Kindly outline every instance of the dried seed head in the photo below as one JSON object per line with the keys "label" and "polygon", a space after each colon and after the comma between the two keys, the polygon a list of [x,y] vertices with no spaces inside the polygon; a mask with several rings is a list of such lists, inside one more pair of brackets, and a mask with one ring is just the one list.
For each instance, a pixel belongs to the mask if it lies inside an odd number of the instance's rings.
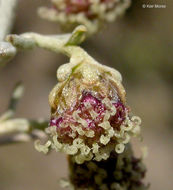
{"label": "dried seed head", "polygon": [[115,20],[117,16],[121,14],[128,8],[130,4],[130,0],[51,0],[53,6],[50,8],[46,8],[44,7],[39,9],[39,13],[41,17],[52,21],[56,21],[60,23],[63,27],[63,28],[67,28],[67,25],[70,29],[72,28],[73,29],[76,25],[81,24],[85,25],[88,29],[90,33],[94,33],[98,31],[101,25],[102,26],[104,22],[111,22]]}
{"label": "dried seed head", "polygon": [[125,95],[125,91],[121,83],[121,76],[118,71],[94,62],[88,63],[84,61],[84,62],[73,64],[75,63],[66,64],[60,67],[57,73],[59,82],[50,93],[49,97],[49,101],[51,108],[51,115],[50,126],[46,129],[52,139],[51,147],[57,151],[61,151],[73,156],[75,161],[80,164],[93,159],[99,161],[103,159],[106,160],[114,149],[117,153],[123,153],[126,144],[130,141],[130,137],[138,134],[140,130],[140,120],[138,117],[132,118],[129,117],[129,109],[126,104]]}

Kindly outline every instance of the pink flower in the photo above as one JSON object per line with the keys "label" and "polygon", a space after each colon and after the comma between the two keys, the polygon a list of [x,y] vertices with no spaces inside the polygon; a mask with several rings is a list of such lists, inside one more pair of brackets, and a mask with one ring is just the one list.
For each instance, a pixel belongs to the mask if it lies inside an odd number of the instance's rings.
{"label": "pink flower", "polygon": [[124,12],[129,6],[130,2],[130,0],[119,0],[121,1],[113,0],[95,0],[97,1],[89,0],[52,0],[52,7],[50,8],[43,7],[39,9],[39,14],[42,18],[46,19],[60,23],[60,24],[64,30],[65,29],[69,30],[74,29],[75,26],[81,24],[85,25],[88,29],[89,34],[91,34],[95,33],[100,29],[103,24],[107,22],[111,22],[115,20],[117,16]]}
{"label": "pink flower", "polygon": [[[122,78],[119,72],[113,69],[97,63],[89,57],[87,57],[86,61],[78,64],[71,63],[61,66],[58,71],[58,78],[59,82],[50,93],[49,98],[51,109],[51,114],[50,125],[48,130],[52,138],[52,148],[70,155],[73,155],[75,160],[79,164],[92,159],[99,161],[103,159],[106,160],[112,151],[119,153],[123,152],[126,144],[130,141],[131,136],[137,135],[140,131],[140,118],[135,116],[131,117],[129,115],[130,109],[127,107],[125,97],[125,91],[121,83]],[[88,63],[89,59],[92,63]]]}

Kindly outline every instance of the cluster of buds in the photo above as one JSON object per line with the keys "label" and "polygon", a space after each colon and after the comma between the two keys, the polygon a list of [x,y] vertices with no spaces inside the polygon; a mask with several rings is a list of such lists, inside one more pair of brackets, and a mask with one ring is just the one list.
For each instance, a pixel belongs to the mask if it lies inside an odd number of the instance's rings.
{"label": "cluster of buds", "polygon": [[121,14],[128,8],[130,4],[130,0],[51,0],[52,2],[52,7],[50,8],[43,7],[39,9],[39,14],[42,18],[47,19],[51,21],[59,22],[63,27],[64,28],[74,28],[76,25],[81,24],[85,25],[90,33],[91,34],[97,32],[100,27],[106,22],[111,22],[115,20],[117,16]]}
{"label": "cluster of buds", "polygon": [[51,139],[44,147],[37,146],[38,149],[47,152],[48,148],[49,147],[73,156],[76,163],[81,164],[86,161],[93,160],[99,161],[108,159],[112,151],[119,153],[123,152],[126,144],[129,143],[131,136],[135,136],[139,134],[141,121],[139,117],[135,116],[130,116],[130,109],[126,104],[125,95],[125,91],[121,83],[122,79],[120,73],[116,70],[100,64],[98,63],[90,57],[80,61],[72,57],[70,63],[62,65],[57,71],[58,83],[51,92],[49,96],[49,101],[51,108],[51,116],[50,125],[46,131],[50,135]]}
{"label": "cluster of buds", "polygon": [[69,167],[70,173],[68,181],[61,181],[61,185],[70,188],[68,189],[84,190],[82,189],[99,190],[147,190],[148,186],[143,183],[143,178],[145,177],[146,169],[143,163],[141,158],[135,158],[132,151],[130,146],[127,145],[124,152],[120,155],[116,153],[111,153],[110,157],[105,161],[99,161],[101,162],[93,161],[89,161],[79,165],[73,162],[73,158],[69,157]]}

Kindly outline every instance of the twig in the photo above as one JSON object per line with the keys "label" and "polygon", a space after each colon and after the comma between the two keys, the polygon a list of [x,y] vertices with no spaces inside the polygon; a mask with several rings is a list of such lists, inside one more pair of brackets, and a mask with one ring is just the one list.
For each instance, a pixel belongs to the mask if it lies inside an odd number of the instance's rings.
{"label": "twig", "polygon": [[8,108],[8,109],[0,118],[0,145],[9,144],[19,142],[27,142],[32,139],[34,139],[37,137],[43,137],[45,133],[43,132],[44,130],[48,125],[48,121],[42,120],[29,120],[25,118],[13,118],[16,108],[17,104],[23,93],[23,87],[22,83],[18,83],[15,87],[12,94]]}
{"label": "twig", "polygon": [[77,45],[83,42],[86,36],[86,29],[84,26],[80,26],[75,29],[73,33],[62,35],[43,35],[35,33],[26,33],[19,35],[8,35],[5,39],[9,42],[0,42],[0,64],[1,64],[8,61],[13,57],[14,57],[17,51],[17,50],[26,49],[31,49],[35,47],[39,47],[58,53],[56,52],[61,52],[67,54],[67,55],[71,55],[72,51],[73,50],[77,48],[80,50],[80,48],[73,45]]}
{"label": "twig", "polygon": [[15,86],[12,93],[8,108],[6,112],[1,116],[0,117],[0,122],[4,121],[13,117],[15,112],[16,108],[18,102],[22,96],[24,91],[24,87],[22,83],[20,82],[18,82]]}
{"label": "twig", "polygon": [[35,129],[37,129],[43,131],[48,125],[48,121],[34,120],[30,120],[23,118],[16,118],[12,119],[9,119],[4,121],[0,121],[0,135],[7,135],[11,133],[17,133],[15,132],[21,133],[26,132],[24,133],[29,133],[33,131]]}
{"label": "twig", "polygon": [[0,125],[0,145],[4,145],[9,144],[23,142],[27,142],[34,139],[42,139],[46,137],[46,135],[44,131],[44,129],[48,127],[48,121],[31,120],[23,119],[9,119],[7,120],[2,122],[1,120]]}
{"label": "twig", "polygon": [[[40,130],[33,130],[32,133],[28,134],[24,133],[10,134],[12,135],[2,136],[0,139],[0,146],[5,145],[7,145],[17,143],[30,142],[28,141],[34,140],[39,138],[44,139],[42,138],[46,138],[46,136],[44,132]],[[33,125],[32,127],[34,127]]]}
{"label": "twig", "polygon": [[1,42],[0,40],[0,65],[5,63],[9,61],[15,56],[17,51],[16,48],[9,43],[7,42]]}
{"label": "twig", "polygon": [[[70,64],[71,62],[71,67],[73,67],[72,62],[73,64],[73,60],[75,60],[75,66],[76,64],[76,59],[78,63],[83,62],[89,62],[98,67],[102,67],[98,62],[89,55],[80,47],[77,45],[83,42],[86,37],[87,30],[85,26],[82,25],[77,27],[76,28],[72,33],[63,35],[43,35],[35,33],[26,33],[19,35],[8,35],[5,39],[9,42],[19,50],[20,49],[31,49],[37,47],[43,48],[53,52],[58,53],[60,52],[70,57],[71,59]],[[117,74],[120,80],[122,80],[120,74],[119,76],[119,72],[115,71],[112,73],[112,69],[106,66],[103,66],[106,70],[114,75],[115,74],[117,78]]]}
{"label": "twig", "polygon": [[[16,108],[16,106],[23,93],[23,85],[19,82],[14,89],[9,105],[8,109],[0,118],[0,137],[3,138],[0,143],[4,144],[27,141],[33,138],[33,132],[35,132],[35,128],[41,132],[48,126],[48,121],[30,120],[23,118],[13,118]],[[11,47],[15,47],[18,49],[28,49],[36,47],[40,47],[52,51],[58,52],[62,52],[70,56],[72,55],[74,50],[76,51],[76,47],[78,51],[84,54],[83,50],[75,45],[81,43],[85,38],[86,28],[83,26],[78,26],[72,34],[46,36],[34,33],[27,33],[20,35],[8,35],[6,39],[14,46]],[[0,50],[4,50],[3,48]]]}
{"label": "twig", "polygon": [[35,33],[26,33],[19,35],[8,35],[5,39],[18,49],[32,49],[36,47],[38,47],[52,51],[57,53],[61,52],[71,56],[71,53],[72,49],[77,48],[76,44],[77,45],[83,42],[86,36],[86,27],[84,26],[78,26],[73,32],[73,33],[62,35],[43,35]]}
{"label": "twig", "polygon": [[0,0],[0,41],[2,41],[6,35],[10,32],[13,22],[15,15],[15,11],[17,4],[17,0]]}
{"label": "twig", "polygon": [[15,56],[16,52],[16,48],[11,45],[11,44],[7,42],[3,42],[4,39],[6,35],[10,32],[13,22],[15,15],[15,11],[17,4],[18,0],[0,0],[0,64],[8,61]]}

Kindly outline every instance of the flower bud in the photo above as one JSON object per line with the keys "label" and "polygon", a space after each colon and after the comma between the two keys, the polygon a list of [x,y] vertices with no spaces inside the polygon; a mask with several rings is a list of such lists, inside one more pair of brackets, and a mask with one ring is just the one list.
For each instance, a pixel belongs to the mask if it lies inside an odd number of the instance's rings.
{"label": "flower bud", "polygon": [[124,12],[129,6],[130,2],[130,0],[52,0],[52,4],[53,4],[52,8],[40,8],[39,12],[40,16],[44,18],[52,21],[56,21],[66,28],[68,27],[73,29],[76,25],[81,24],[85,25],[88,29],[90,33],[94,33],[98,31],[101,25],[102,26],[104,22],[111,22],[115,20],[117,16]]}
{"label": "flower bud", "polygon": [[50,93],[49,97],[49,101],[51,108],[51,116],[50,125],[47,130],[52,138],[52,147],[58,151],[61,151],[73,156],[76,162],[80,164],[86,161],[93,159],[99,161],[103,159],[105,160],[109,157],[111,152],[114,150],[118,153],[123,153],[125,146],[130,140],[130,136],[139,134],[140,128],[140,118],[135,116],[131,117],[129,115],[130,109],[126,104],[125,95],[125,91],[121,83],[121,76],[119,72],[111,68],[99,64],[83,62],[75,65],[71,63],[63,65],[59,68],[57,73],[59,82]]}

